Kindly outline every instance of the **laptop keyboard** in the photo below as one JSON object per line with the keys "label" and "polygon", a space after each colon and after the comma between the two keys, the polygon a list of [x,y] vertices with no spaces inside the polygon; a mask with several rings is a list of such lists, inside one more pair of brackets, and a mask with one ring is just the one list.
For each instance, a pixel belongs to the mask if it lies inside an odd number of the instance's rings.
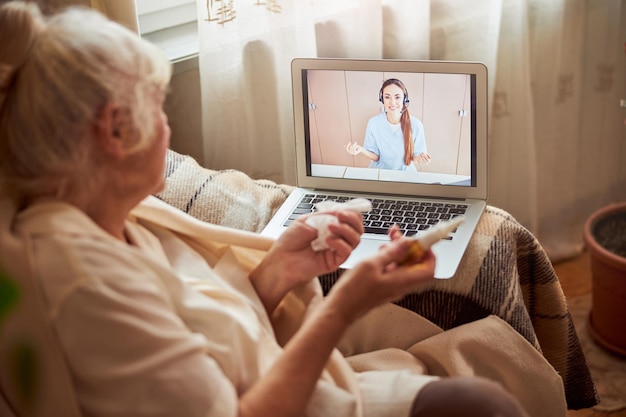
{"label": "laptop keyboard", "polygon": [[[465,214],[468,208],[468,204],[458,203],[434,202],[426,201],[422,202],[406,200],[375,198],[370,200],[372,204],[372,211],[363,214],[365,233],[387,235],[390,227],[395,223],[406,236],[410,236],[427,229],[441,221],[448,220]],[[347,201],[355,197],[331,195],[305,194],[284,224],[286,226],[301,215],[308,214],[316,211],[315,204],[322,201],[329,200],[340,202]]]}

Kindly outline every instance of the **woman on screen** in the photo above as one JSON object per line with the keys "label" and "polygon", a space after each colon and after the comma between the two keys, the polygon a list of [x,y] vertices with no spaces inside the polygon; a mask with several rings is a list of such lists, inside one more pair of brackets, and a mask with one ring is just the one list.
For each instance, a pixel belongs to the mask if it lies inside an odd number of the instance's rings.
{"label": "woman on screen", "polygon": [[379,100],[384,104],[384,112],[372,117],[368,122],[363,146],[355,142],[348,143],[345,148],[350,155],[362,155],[371,160],[369,167],[376,168],[409,171],[417,171],[416,165],[427,165],[432,158],[427,152],[423,123],[418,119],[410,115],[408,109],[409,101],[407,89],[401,81],[391,77],[383,83],[379,93]]}

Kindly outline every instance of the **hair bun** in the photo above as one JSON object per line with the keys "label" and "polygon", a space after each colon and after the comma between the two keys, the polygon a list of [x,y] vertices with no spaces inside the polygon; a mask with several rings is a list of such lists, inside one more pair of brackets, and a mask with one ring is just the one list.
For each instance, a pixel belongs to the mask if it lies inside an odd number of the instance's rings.
{"label": "hair bun", "polygon": [[37,4],[18,1],[13,1],[0,6],[0,39],[11,39],[11,42],[2,42],[0,45],[0,88],[4,89],[9,85],[15,73],[22,66],[29,56],[31,48],[37,36],[41,31],[44,25],[44,19],[37,5]]}

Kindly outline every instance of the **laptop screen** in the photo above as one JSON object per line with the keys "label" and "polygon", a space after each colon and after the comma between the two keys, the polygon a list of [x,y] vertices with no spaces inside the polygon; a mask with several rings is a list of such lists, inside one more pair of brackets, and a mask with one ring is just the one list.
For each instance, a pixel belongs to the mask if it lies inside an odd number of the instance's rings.
{"label": "laptop screen", "polygon": [[299,185],[304,177],[321,188],[339,189],[344,188],[366,191],[458,197],[459,192],[467,197],[484,198],[486,194],[486,100],[486,70],[483,64],[464,62],[322,59],[296,59],[292,66]]}

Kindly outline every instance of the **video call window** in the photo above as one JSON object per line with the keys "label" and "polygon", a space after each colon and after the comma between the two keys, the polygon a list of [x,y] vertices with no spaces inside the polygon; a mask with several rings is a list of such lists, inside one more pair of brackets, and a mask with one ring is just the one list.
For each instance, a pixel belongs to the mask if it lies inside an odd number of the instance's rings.
{"label": "video call window", "polygon": [[[474,105],[475,75],[463,74],[390,72],[327,70],[306,70],[303,74],[305,131],[307,155],[307,173],[312,176],[387,181],[473,186],[475,179],[475,111]],[[407,113],[414,153],[428,155],[405,166],[407,152],[401,123],[396,123],[405,111]],[[392,82],[381,91],[383,84],[391,78],[401,82]]]}

